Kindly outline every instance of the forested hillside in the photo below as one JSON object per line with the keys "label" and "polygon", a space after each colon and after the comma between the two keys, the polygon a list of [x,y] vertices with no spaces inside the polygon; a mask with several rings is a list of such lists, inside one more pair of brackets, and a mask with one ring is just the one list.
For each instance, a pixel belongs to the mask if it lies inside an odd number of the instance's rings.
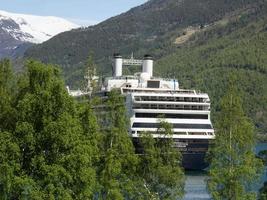
{"label": "forested hillside", "polygon": [[259,133],[266,133],[267,129],[267,54],[267,28],[266,24],[267,18],[267,0],[237,0],[233,1],[225,0],[186,0],[182,1],[172,0],[152,0],[141,6],[134,8],[127,12],[94,26],[75,30],[61,34],[42,44],[35,46],[26,52],[26,58],[34,58],[45,62],[59,64],[63,69],[67,84],[73,87],[79,87],[85,70],[84,63],[90,51],[94,52],[95,61],[98,66],[98,75],[111,74],[111,62],[108,58],[115,52],[119,52],[124,55],[130,55],[133,51],[136,57],[141,57],[146,53],[152,54],[156,61],[156,76],[177,77],[182,87],[199,89],[209,93],[213,104],[212,112],[215,118],[218,110],[218,103],[223,93],[227,78],[231,75],[235,75],[239,83],[238,87],[244,99],[244,109],[253,120]]}
{"label": "forested hillside", "polygon": [[99,67],[99,72],[106,74],[111,72],[109,56],[116,52],[120,52],[125,55],[129,55],[133,52],[137,57],[142,56],[146,53],[153,53],[154,57],[158,58],[171,52],[176,48],[172,41],[172,37],[181,35],[186,27],[191,26],[197,27],[213,23],[219,20],[223,17],[237,10],[250,8],[262,2],[264,0],[197,0],[199,1],[191,0],[178,1],[176,0],[151,0],[143,5],[132,9],[127,12],[115,17],[109,19],[97,25],[86,28],[77,29],[72,31],[61,34],[42,44],[34,46],[26,52],[26,57],[36,58],[42,61],[61,65],[65,72],[67,81],[72,85],[76,81],[82,78],[82,71],[83,64],[87,57],[90,51],[94,51],[96,62]]}
{"label": "forested hillside", "polygon": [[194,35],[187,43],[183,45],[174,53],[159,60],[156,67],[157,73],[159,75],[170,77],[175,77],[179,79],[182,87],[199,89],[203,91],[208,92],[212,100],[213,106],[212,110],[216,115],[219,101],[225,92],[225,88],[226,82],[229,76],[234,76],[237,81],[239,90],[244,102],[243,106],[246,112],[253,120],[259,132],[266,132],[267,130],[267,46],[267,11],[265,6],[260,9],[256,9],[251,13],[244,13],[227,21],[223,21],[212,27],[208,28],[204,31]]}

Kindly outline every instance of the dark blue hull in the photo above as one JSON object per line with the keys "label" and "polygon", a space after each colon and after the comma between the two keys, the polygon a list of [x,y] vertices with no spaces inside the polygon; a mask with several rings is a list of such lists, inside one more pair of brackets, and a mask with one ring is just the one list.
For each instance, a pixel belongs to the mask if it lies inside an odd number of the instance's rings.
{"label": "dark blue hull", "polygon": [[183,157],[182,162],[182,164],[185,169],[192,170],[202,170],[208,167],[209,165],[207,155],[208,150],[211,145],[211,141],[207,140],[197,139],[188,139],[186,140],[175,140],[183,144],[187,144],[183,146],[185,147],[177,147],[177,149],[181,151]]}
{"label": "dark blue hull", "polygon": [[[207,157],[207,153],[211,145],[211,141],[210,140],[196,139],[174,139],[174,148],[178,149],[182,154],[182,165],[184,169],[189,170],[202,170],[208,167],[209,165]],[[135,146],[137,154],[138,153],[142,153],[142,148],[139,143],[137,138],[133,138],[133,142]]]}
{"label": "dark blue hull", "polygon": [[189,170],[202,170],[208,167],[209,165],[209,164],[206,160],[206,153],[182,153],[182,165],[184,169]]}

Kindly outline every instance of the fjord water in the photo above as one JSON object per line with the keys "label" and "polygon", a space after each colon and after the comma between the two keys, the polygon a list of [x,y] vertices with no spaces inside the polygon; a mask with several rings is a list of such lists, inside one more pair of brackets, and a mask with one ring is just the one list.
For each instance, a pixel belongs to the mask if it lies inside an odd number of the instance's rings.
{"label": "fjord water", "polygon": [[186,178],[185,193],[184,200],[210,200],[211,198],[211,197],[208,192],[206,187],[207,173],[204,171],[187,171],[186,174]]}
{"label": "fjord water", "polygon": [[[206,181],[208,177],[207,172],[205,171],[186,171],[186,176],[185,193],[184,200],[210,200],[212,199],[210,195],[207,190],[207,186]],[[264,182],[267,181],[267,169],[265,166],[265,169],[260,180],[256,183],[255,183],[254,187],[255,191],[257,191],[262,187]],[[255,149],[256,154],[263,150],[267,150],[267,143],[258,143]]]}

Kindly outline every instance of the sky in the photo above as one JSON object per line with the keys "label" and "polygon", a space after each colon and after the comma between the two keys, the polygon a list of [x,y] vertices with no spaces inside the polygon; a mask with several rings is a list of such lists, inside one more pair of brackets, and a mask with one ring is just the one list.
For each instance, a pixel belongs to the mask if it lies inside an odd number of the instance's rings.
{"label": "sky", "polygon": [[55,16],[64,18],[73,22],[80,25],[90,25],[98,23],[108,18],[119,14],[125,12],[131,8],[142,4],[148,0],[0,0],[0,10],[5,10],[3,11],[25,14],[29,14],[45,16]]}

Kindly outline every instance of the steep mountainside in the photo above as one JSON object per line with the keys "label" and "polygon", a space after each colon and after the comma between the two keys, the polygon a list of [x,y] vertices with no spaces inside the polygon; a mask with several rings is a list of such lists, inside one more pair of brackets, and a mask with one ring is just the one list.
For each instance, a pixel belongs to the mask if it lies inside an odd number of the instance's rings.
{"label": "steep mountainside", "polygon": [[70,30],[74,28],[78,28],[78,26],[66,20],[60,18],[54,17],[47,17],[28,15],[11,13],[3,11],[0,11],[0,58],[5,57],[13,57],[23,55],[23,53],[28,47],[34,43],[39,43],[43,42],[60,33],[64,31]]}
{"label": "steep mountainside", "polygon": [[194,35],[175,52],[157,61],[156,74],[168,77],[175,77],[179,79],[182,87],[189,88],[195,88],[209,93],[213,103],[212,108],[214,120],[216,123],[216,115],[221,98],[225,92],[227,81],[230,77],[234,77],[237,85],[243,98],[244,108],[246,112],[252,119],[257,129],[257,133],[267,133],[267,40],[267,3],[265,5],[250,12],[246,12],[218,22],[215,26],[207,27],[206,30]]}
{"label": "steep mountainside", "polygon": [[36,58],[42,61],[54,63],[61,65],[68,76],[73,73],[72,77],[67,77],[69,84],[82,77],[81,74],[82,63],[83,63],[91,50],[95,53],[96,60],[99,65],[101,73],[106,73],[111,71],[109,65],[108,57],[115,52],[121,52],[122,54],[129,55],[134,52],[136,56],[141,56],[145,53],[153,51],[154,56],[157,58],[171,51],[176,47],[168,40],[173,34],[182,34],[182,30],[189,26],[201,26],[212,23],[220,19],[227,14],[240,9],[244,9],[258,2],[262,2],[262,0],[193,0],[151,0],[146,3],[138,7],[132,9],[127,12],[91,27],[75,30],[59,35],[44,43],[30,48],[26,53],[26,57]]}

